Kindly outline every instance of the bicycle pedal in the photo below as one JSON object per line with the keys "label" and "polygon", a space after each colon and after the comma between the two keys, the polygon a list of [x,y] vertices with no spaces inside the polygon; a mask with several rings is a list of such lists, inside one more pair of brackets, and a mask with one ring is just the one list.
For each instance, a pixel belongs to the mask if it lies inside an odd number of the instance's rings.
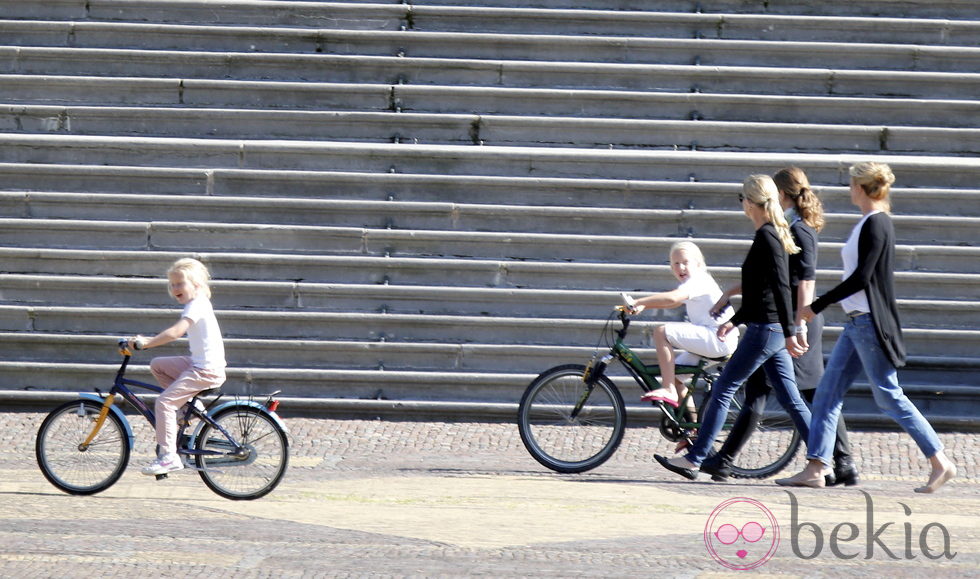
{"label": "bicycle pedal", "polygon": [[162,473],[164,474],[159,474],[155,475],[155,479],[158,481],[163,479],[167,479],[168,478],[168,474],[166,473]]}

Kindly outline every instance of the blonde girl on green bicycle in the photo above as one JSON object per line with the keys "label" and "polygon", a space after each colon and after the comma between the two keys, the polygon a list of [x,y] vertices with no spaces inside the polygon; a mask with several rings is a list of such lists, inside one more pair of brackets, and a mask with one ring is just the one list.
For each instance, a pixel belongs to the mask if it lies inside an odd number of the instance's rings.
{"label": "blonde girl on green bicycle", "polygon": [[722,295],[722,290],[708,271],[701,249],[694,242],[683,241],[672,244],[669,255],[671,270],[680,285],[673,290],[651,294],[626,304],[631,313],[638,313],[646,309],[667,309],[685,306],[688,321],[663,323],[654,329],[654,339],[663,387],[647,392],[640,400],[647,401],[662,401],[676,408],[687,394],[687,387],[675,374],[675,365],[697,365],[699,357],[722,358],[731,355],[736,348],[739,334],[737,328],[721,339],[717,334],[718,327],[728,321],[735,311],[730,307],[713,317],[711,310],[715,303]]}

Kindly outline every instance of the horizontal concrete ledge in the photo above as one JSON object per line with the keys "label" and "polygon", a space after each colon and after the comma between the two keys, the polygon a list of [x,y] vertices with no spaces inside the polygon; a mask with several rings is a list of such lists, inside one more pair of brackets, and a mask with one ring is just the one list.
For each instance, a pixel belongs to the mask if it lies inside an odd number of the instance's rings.
{"label": "horizontal concrete ledge", "polygon": [[[693,30],[702,31],[705,36],[732,37],[745,36],[778,39],[824,39],[837,33],[841,39],[874,37],[883,29],[890,32],[882,38],[898,35],[906,42],[956,43],[958,37],[974,30],[973,23],[942,18],[956,9],[946,4],[936,11],[910,12],[919,18],[868,17],[861,14],[860,6],[853,15],[795,14],[781,4],[770,6],[759,3],[758,11],[785,10],[790,14],[738,14],[745,4],[697,7],[724,13],[694,13],[695,6],[676,3],[641,6],[641,10],[594,9],[575,2],[562,3],[575,8],[561,7],[555,2],[481,2],[482,6],[467,6],[402,4],[317,2],[236,2],[233,10],[223,10],[219,18],[207,2],[164,2],[74,1],[53,3],[49,0],[37,6],[32,3],[16,3],[8,11],[8,16],[108,20],[150,21],[162,23],[205,23],[274,26],[291,25],[322,28],[356,28],[391,31],[411,19],[412,28],[426,30],[535,31],[616,35],[648,33],[652,29],[658,34],[671,34],[691,38]],[[553,6],[548,8],[530,8],[528,4]],[[889,4],[888,13],[893,14],[896,5]]]}
{"label": "horizontal concrete ledge", "polygon": [[[34,219],[0,218],[0,242],[8,246],[28,245],[39,250],[63,248],[108,250],[121,247],[157,251],[202,253],[219,252],[229,247],[238,247],[242,253],[293,254],[297,257],[334,256],[418,257],[552,261],[649,263],[651,254],[659,265],[669,247],[688,232],[651,232],[659,235],[642,235],[637,232],[620,236],[614,235],[411,229],[388,229],[384,227],[343,227],[300,225],[237,224],[201,222],[90,221],[74,219]],[[925,245],[918,239],[896,245],[897,269],[973,273],[980,247],[952,245]],[[703,251],[712,255],[711,262],[720,266],[740,264],[751,241],[740,235],[729,237],[702,236],[694,238]],[[821,243],[826,255],[823,265],[838,268],[840,240]]]}
{"label": "horizontal concrete ledge", "polygon": [[[439,84],[419,85],[176,78],[160,78],[1,74],[5,102],[60,103],[75,105],[126,105],[136,101],[146,105],[179,105],[189,107],[235,107],[289,109],[426,112],[453,113],[566,115],[575,117],[700,119],[728,121],[856,123],[894,124],[897,118],[905,125],[937,125],[959,127],[978,114],[980,103],[970,100],[944,98],[899,98],[893,94],[886,98],[744,94],[714,94],[683,92],[598,89],[478,87]],[[799,113],[806,110],[805,120]]]}
{"label": "horizontal concrete ledge", "polygon": [[973,71],[980,56],[980,50],[963,46],[853,42],[828,41],[816,42],[793,40],[698,38],[650,38],[652,30],[640,36],[614,36],[557,34],[543,26],[537,33],[482,32],[468,31],[296,29],[265,26],[224,26],[102,22],[0,21],[0,32],[11,44],[104,49],[137,47],[157,50],[249,52],[253,53],[344,54],[438,58],[485,58],[523,60],[622,63],[690,64],[695,61],[703,66],[780,66],[891,70],[944,71]]}
{"label": "horizontal concrete ledge", "polygon": [[[415,285],[248,281],[215,281],[213,285],[215,307],[226,310],[247,308],[252,312],[355,313],[376,313],[445,316],[472,315],[493,319],[499,316],[533,316],[540,320],[595,320],[603,317],[621,300],[619,291],[580,290],[557,288],[493,288],[450,285]],[[107,306],[158,307],[164,297],[164,280],[94,276],[6,274],[0,278],[0,296],[5,305],[44,306],[54,303],[66,307]],[[980,323],[980,301],[961,299],[902,299],[898,303],[906,329],[919,328],[967,329]],[[660,322],[682,320],[683,308],[647,312],[642,319]],[[828,312],[828,320],[838,321],[842,316],[838,307]],[[669,287],[676,282],[666,277],[652,284]]]}
{"label": "horizontal concrete ledge", "polygon": [[962,128],[808,123],[802,132],[800,123],[687,120],[656,120],[609,118],[431,113],[357,112],[195,108],[54,106],[48,105],[0,105],[0,127],[10,132],[94,136],[131,136],[234,139],[388,142],[395,140],[408,143],[549,146],[713,150],[773,150],[792,142],[792,152],[849,151],[853,153],[970,154],[980,151],[980,129]]}
{"label": "horizontal concrete ledge", "polygon": [[425,58],[380,56],[230,52],[220,53],[153,50],[66,48],[0,46],[0,62],[5,62],[11,72],[23,74],[65,74],[70,71],[83,75],[111,74],[131,77],[136,70],[147,76],[192,78],[241,77],[244,70],[251,79],[333,81],[361,83],[422,84],[487,86],[644,89],[666,91],[690,90],[697,86],[699,92],[730,93],[779,93],[817,95],[934,97],[962,98],[974,95],[980,82],[980,73],[938,72],[749,66],[704,66],[673,64],[640,64],[527,61],[499,59]]}
{"label": "horizontal concrete ledge", "polygon": [[[621,236],[686,236],[702,238],[730,239],[742,237],[745,233],[734,227],[743,217],[741,212],[730,210],[731,198],[718,195],[713,208],[695,209],[662,209],[603,207],[585,207],[573,205],[521,205],[419,201],[277,198],[269,196],[183,196],[176,205],[172,196],[147,194],[27,193],[0,191],[0,218],[22,218],[34,220],[77,220],[84,219],[140,221],[158,216],[160,207],[168,207],[168,217],[173,220],[197,221],[200,229],[204,224],[271,225],[285,229],[295,226],[388,228],[409,231],[505,232],[517,235],[532,234],[604,235],[609,231],[618,231]],[[967,210],[955,216],[903,214],[893,215],[897,243],[921,246],[972,245],[980,242],[974,235],[980,224],[980,216],[970,216]],[[860,217],[856,212],[838,213],[825,211],[826,227],[821,233],[822,242],[844,241]]]}
{"label": "horizontal concrete ledge", "polygon": [[941,187],[975,187],[980,169],[980,158],[914,155],[790,153],[622,150],[512,146],[431,145],[265,140],[78,136],[7,133],[0,135],[0,149],[10,163],[63,163],[66,157],[95,164],[190,167],[257,170],[266,169],[444,174],[558,178],[708,181],[728,179],[732,173],[769,172],[788,165],[803,166],[814,183],[844,183],[850,164],[873,159],[891,164],[902,186]]}
{"label": "horizontal concrete ledge", "polygon": [[[296,398],[276,397],[280,400],[279,413],[285,417],[298,415],[337,418],[357,418],[372,417],[391,420],[428,420],[482,422],[514,422],[516,427],[518,405],[513,403],[491,403],[399,400],[360,400],[337,398]],[[18,409],[41,411],[48,405],[58,404],[77,399],[78,394],[69,392],[25,391],[0,390],[0,404]],[[929,422],[939,431],[980,432],[980,418],[969,416],[929,416]],[[889,417],[878,414],[854,414],[844,413],[849,427],[895,431],[900,430]],[[628,407],[628,426],[647,427],[658,423],[662,416],[659,410],[651,407]]]}
{"label": "horizontal concrete ledge", "polygon": [[[610,2],[613,7],[626,11],[684,12],[777,14],[796,15],[816,15],[859,16],[868,17],[884,15],[895,17],[945,17],[952,13],[964,18],[975,15],[980,17],[980,8],[971,0],[954,0],[942,3],[935,3],[922,0],[866,0],[859,2],[844,0],[831,0],[815,3],[810,0],[781,0],[777,2],[764,0],[640,0]],[[592,7],[594,3],[583,0],[481,0],[482,6],[521,8],[543,8],[557,10],[572,10]],[[457,0],[426,0],[427,5],[456,4]]]}
{"label": "horizontal concrete ledge", "polygon": [[[450,275],[458,287],[554,289],[643,293],[653,288],[654,280],[673,280],[667,264],[648,264],[529,261],[510,261],[408,257],[358,256],[305,256],[288,254],[221,253],[17,248],[0,246],[0,261],[9,274],[68,276],[76,275],[159,279],[162,272],[175,260],[192,255],[207,264],[218,280],[257,282],[315,283],[420,286],[438,285]],[[911,298],[968,300],[980,300],[980,287],[976,282],[976,274],[965,273],[898,271],[896,277],[900,296]],[[711,271],[721,285],[737,282],[740,270],[735,261],[727,267],[715,261]],[[840,270],[819,269],[818,287],[828,287],[840,281]]]}
{"label": "horizontal concrete ledge", "polygon": [[[381,199],[412,202],[467,203],[475,201],[487,205],[534,205],[645,209],[692,209],[731,208],[730,200],[741,190],[741,181],[667,181],[635,179],[593,179],[327,171],[265,170],[86,165],[66,164],[0,163],[0,190],[29,195],[36,193],[129,194],[136,189],[146,195],[194,195],[212,197],[282,198],[282,191],[288,190],[291,200],[323,199],[323,190],[328,187],[333,201]],[[894,187],[892,191],[895,218],[917,214],[933,215],[940,201],[948,207],[947,214],[963,216],[978,215],[977,201],[980,197],[980,188]],[[833,172],[831,184],[819,182],[811,175],[811,183],[821,198],[826,211],[856,214],[846,187],[836,182],[841,174]]]}

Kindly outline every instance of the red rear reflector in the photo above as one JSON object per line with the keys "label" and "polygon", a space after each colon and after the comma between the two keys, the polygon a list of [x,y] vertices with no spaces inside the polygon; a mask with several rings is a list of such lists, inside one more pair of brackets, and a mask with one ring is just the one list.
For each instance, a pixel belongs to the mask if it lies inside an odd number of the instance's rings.
{"label": "red rear reflector", "polygon": [[267,406],[268,410],[272,412],[274,412],[278,409],[279,401],[277,400],[272,400]]}

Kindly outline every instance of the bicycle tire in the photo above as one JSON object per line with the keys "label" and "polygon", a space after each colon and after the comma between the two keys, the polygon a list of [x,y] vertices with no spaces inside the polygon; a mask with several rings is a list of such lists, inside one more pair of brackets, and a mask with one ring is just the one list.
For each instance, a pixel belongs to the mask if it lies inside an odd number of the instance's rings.
{"label": "bicycle tire", "polygon": [[59,490],[74,495],[92,495],[108,489],[122,476],[129,461],[131,450],[127,431],[120,418],[110,411],[97,436],[84,451],[78,447],[89,436],[103,404],[85,400],[76,400],[64,404],[51,411],[44,420],[38,430],[35,446],[35,452],[38,465],[45,478]]}
{"label": "bicycle tire", "polygon": [[196,455],[195,462],[204,483],[216,494],[232,500],[252,500],[264,496],[277,487],[284,475],[289,462],[288,441],[286,434],[273,417],[262,409],[242,404],[229,407],[216,414],[213,419],[243,446],[246,451],[239,457],[227,453],[234,450],[232,443],[219,431],[206,422],[198,435],[195,444],[196,450],[223,452],[220,456],[200,454]]}
{"label": "bicycle tire", "polygon": [[612,456],[622,441],[626,425],[626,411],[621,394],[612,381],[603,375],[598,378],[581,412],[575,417],[571,416],[573,409],[587,390],[583,378],[586,366],[573,364],[553,367],[537,376],[526,389],[519,404],[518,425],[521,438],[530,455],[545,467],[560,473],[579,473],[598,467]]}
{"label": "bicycle tire", "polygon": [[[774,393],[767,395],[764,412],[748,443],[735,458],[731,468],[732,476],[736,478],[755,479],[767,478],[783,470],[795,457],[802,442],[800,434],[791,418],[778,402]],[[730,409],[728,425],[734,422],[744,403],[744,387],[737,392]]]}

